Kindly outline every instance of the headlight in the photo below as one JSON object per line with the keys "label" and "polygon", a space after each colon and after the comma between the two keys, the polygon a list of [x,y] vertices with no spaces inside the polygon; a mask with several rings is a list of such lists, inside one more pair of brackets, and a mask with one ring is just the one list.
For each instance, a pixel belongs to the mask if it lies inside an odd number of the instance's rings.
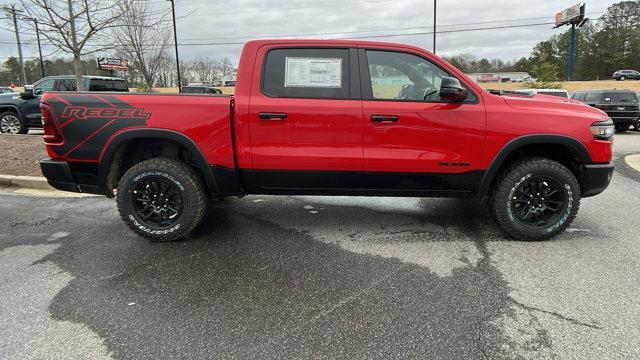
{"label": "headlight", "polygon": [[615,126],[612,120],[610,119],[604,121],[596,122],[591,125],[591,131],[594,137],[594,138],[602,140],[609,140],[614,137],[615,130]]}

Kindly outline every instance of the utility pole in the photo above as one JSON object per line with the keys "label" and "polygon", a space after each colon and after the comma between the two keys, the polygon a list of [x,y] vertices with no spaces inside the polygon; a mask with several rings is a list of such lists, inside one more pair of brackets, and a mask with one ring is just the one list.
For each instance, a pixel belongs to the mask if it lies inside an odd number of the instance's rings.
{"label": "utility pole", "polygon": [[433,5],[434,5],[433,12],[434,19],[433,22],[433,54],[436,54],[436,25],[437,5],[437,0],[434,0]]}
{"label": "utility pole", "polygon": [[17,17],[16,13],[15,4],[10,7],[5,7],[4,9],[12,13],[14,28],[15,29],[16,41],[18,50],[19,60],[23,81],[23,86],[27,84],[27,80],[26,75],[23,59],[23,57],[21,45],[20,38],[18,30]]}
{"label": "utility pole", "polygon": [[171,2],[172,12],[173,23],[174,35],[174,40],[176,59],[177,76],[178,86],[178,92],[181,92],[181,79],[180,70],[179,55],[178,50],[177,31],[176,24],[175,11],[175,7],[174,0],[166,0]]}
{"label": "utility pole", "polygon": [[39,53],[39,59],[41,70],[41,74],[44,79],[45,76],[45,72],[44,68],[42,51],[41,47],[41,43],[39,33],[38,23],[37,19],[33,19],[33,20],[35,24],[35,28],[37,40],[38,49]]}

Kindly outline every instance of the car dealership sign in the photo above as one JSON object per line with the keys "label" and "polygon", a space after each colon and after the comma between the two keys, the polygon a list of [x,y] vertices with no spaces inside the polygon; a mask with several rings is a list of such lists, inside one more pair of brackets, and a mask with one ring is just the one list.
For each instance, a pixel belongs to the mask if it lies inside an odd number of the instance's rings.
{"label": "car dealership sign", "polygon": [[580,23],[584,18],[585,12],[584,14],[585,5],[580,3],[579,3],[559,12],[555,16],[555,28],[563,25],[574,24]]}
{"label": "car dealership sign", "polygon": [[99,57],[97,60],[98,68],[102,70],[128,70],[128,61],[123,59],[109,58]]}

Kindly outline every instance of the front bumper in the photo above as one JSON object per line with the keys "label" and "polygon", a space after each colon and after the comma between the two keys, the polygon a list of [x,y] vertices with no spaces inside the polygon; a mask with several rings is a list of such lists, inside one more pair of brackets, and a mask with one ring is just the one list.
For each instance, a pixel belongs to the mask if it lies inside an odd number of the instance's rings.
{"label": "front bumper", "polygon": [[631,116],[627,117],[611,117],[611,118],[615,125],[631,125],[635,124],[639,117],[637,116]]}
{"label": "front bumper", "polygon": [[79,176],[75,176],[69,163],[51,159],[43,159],[40,163],[42,173],[51,186],[59,190],[71,192],[77,192],[95,194],[104,195],[103,189],[95,184],[84,181],[78,182],[77,179],[86,179],[87,177],[82,174],[76,174]]}
{"label": "front bumper", "polygon": [[596,195],[604,191],[608,187],[613,175],[615,167],[615,163],[607,163],[605,164],[597,164],[585,165],[585,188],[581,196],[584,197],[588,197]]}

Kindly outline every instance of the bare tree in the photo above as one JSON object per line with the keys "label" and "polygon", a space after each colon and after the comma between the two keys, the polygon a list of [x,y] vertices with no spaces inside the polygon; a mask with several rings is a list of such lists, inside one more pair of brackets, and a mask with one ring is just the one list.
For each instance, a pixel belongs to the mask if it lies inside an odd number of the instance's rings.
{"label": "bare tree", "polygon": [[83,70],[81,60],[82,56],[108,50],[111,46],[99,41],[105,30],[117,26],[117,21],[123,14],[122,8],[126,8],[136,0],[20,0],[23,8],[30,18],[38,19],[42,35],[55,47],[65,53],[70,53],[73,57],[77,86],[77,91],[85,91],[82,79]]}
{"label": "bare tree", "polygon": [[117,52],[118,56],[128,60],[134,71],[140,74],[147,90],[152,89],[155,84],[157,76],[167,57],[167,53],[171,42],[171,33],[165,18],[170,12],[160,13],[154,12],[148,1],[139,1],[131,3],[120,3],[119,5],[122,15],[118,21],[118,26],[113,32],[118,48]]}

